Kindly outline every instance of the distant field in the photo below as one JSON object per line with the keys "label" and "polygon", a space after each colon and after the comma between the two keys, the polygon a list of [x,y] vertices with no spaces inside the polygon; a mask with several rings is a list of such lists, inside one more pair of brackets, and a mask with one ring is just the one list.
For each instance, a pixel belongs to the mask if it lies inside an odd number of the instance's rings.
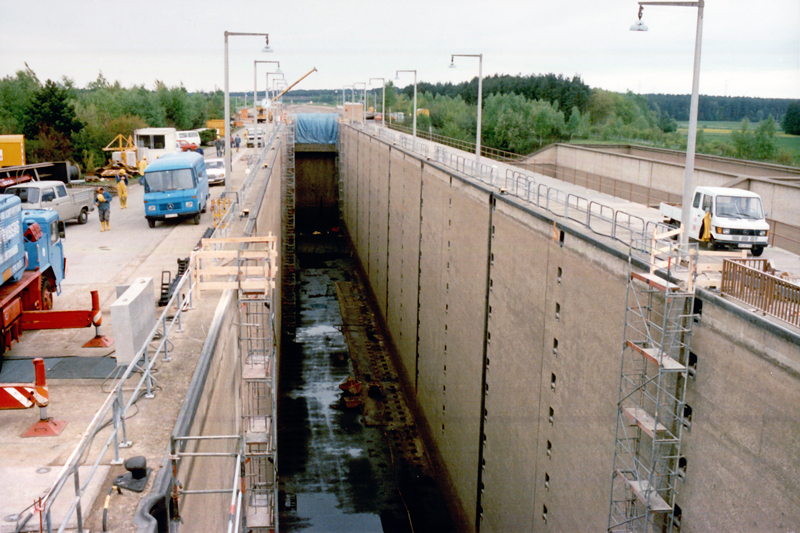
{"label": "distant field", "polygon": [[[704,127],[704,137],[708,140],[730,141],[730,136],[732,132],[741,129],[741,122],[723,121],[718,122],[710,121],[698,121],[698,128]],[[779,130],[775,136],[778,148],[792,153],[796,156],[800,156],[800,136],[794,135],[788,135]],[[678,122],[678,132],[682,134],[686,135],[688,131],[688,122]],[[756,124],[751,123],[750,128],[754,128]]]}

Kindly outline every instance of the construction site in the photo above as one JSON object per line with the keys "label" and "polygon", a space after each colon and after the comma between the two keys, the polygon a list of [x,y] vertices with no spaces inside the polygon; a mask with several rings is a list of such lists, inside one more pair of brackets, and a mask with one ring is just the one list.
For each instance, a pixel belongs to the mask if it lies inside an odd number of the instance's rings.
{"label": "construction site", "polygon": [[[25,490],[8,487],[0,492],[2,531],[435,531],[784,532],[800,531],[800,410],[800,302],[799,173],[786,167],[698,159],[697,185],[739,188],[759,193],[771,218],[770,241],[763,258],[682,241],[681,230],[665,224],[656,205],[681,194],[674,184],[682,164],[667,150],[553,145],[523,160],[492,159],[370,123],[345,104],[342,116],[315,108],[292,108],[284,121],[265,122],[264,144],[237,152],[225,192],[216,189],[202,226],[168,224],[150,230],[140,215],[127,226],[128,244],[105,234],[106,256],[77,246],[64,294],[70,308],[86,307],[87,265],[103,261],[118,267],[98,286],[102,326],[27,334],[7,352],[2,377],[49,396],[22,409],[0,411],[4,479],[19,479]],[[37,419],[64,423],[56,436],[19,437]],[[32,377],[35,356],[44,358],[48,382]],[[79,348],[98,334],[113,338],[113,346]],[[59,374],[57,356],[70,360],[71,372]],[[80,244],[83,226],[68,227]]]}

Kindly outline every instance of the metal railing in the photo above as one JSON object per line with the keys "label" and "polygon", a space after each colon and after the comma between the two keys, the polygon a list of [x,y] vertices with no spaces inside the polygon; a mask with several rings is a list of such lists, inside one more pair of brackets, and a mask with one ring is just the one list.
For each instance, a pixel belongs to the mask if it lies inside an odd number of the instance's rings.
{"label": "metal railing", "polygon": [[[52,533],[54,524],[51,514],[52,507],[61,494],[63,488],[71,476],[74,482],[75,495],[66,515],[58,528],[59,533],[65,530],[73,513],[77,513],[77,531],[83,531],[83,515],[81,507],[81,499],[108,450],[113,447],[114,458],[109,462],[113,465],[121,465],[120,448],[129,448],[132,444],[128,437],[125,421],[129,411],[141,397],[153,398],[156,379],[153,375],[155,366],[160,361],[169,362],[170,333],[183,331],[181,324],[183,311],[192,309],[193,276],[191,264],[177,285],[171,298],[141,348],[116,382],[105,401],[95,415],[78,444],[61,470],[56,480],[39,506],[46,531]],[[110,425],[114,427],[93,463],[85,481],[81,482],[79,472],[83,457],[89,450],[98,434]],[[123,384],[136,373],[142,374],[133,390],[123,390]],[[183,297],[184,288],[188,288],[188,298]],[[26,521],[39,510],[33,509]]]}
{"label": "metal railing", "polygon": [[[459,154],[451,153],[445,148],[436,145],[432,159],[452,169],[498,189],[501,194],[514,196],[563,218],[573,220],[586,227],[596,234],[606,236],[628,245],[632,234],[640,234],[648,229],[652,230],[655,223],[647,223],[641,218],[581,196],[539,183],[533,174],[513,168],[507,168],[502,178],[497,165],[479,164],[473,158]],[[360,129],[428,158],[428,145],[408,136],[396,133],[385,128],[356,125]]]}
{"label": "metal railing", "polygon": [[[476,143],[453,138],[427,132],[417,129],[417,135],[419,138],[429,140],[443,145],[452,147],[467,152],[475,153],[476,149]],[[525,156],[511,152],[483,145],[481,147],[481,156],[503,162],[515,162],[520,160]],[[414,129],[394,123],[388,123],[387,127],[394,130],[411,135]]]}
{"label": "metal railing", "polygon": [[769,315],[784,321],[796,327],[800,327],[800,285],[774,275],[770,271],[767,260],[747,259],[743,260],[725,259],[723,263],[721,293],[742,302],[759,310],[765,315]]}

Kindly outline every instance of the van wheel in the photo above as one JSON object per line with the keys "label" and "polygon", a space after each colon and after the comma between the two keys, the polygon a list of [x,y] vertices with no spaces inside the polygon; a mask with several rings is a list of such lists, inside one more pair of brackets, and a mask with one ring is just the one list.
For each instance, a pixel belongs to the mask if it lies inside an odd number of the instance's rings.
{"label": "van wheel", "polygon": [[199,225],[200,223],[201,217],[200,213],[197,213],[193,218],[192,220],[194,225]]}
{"label": "van wheel", "polygon": [[755,257],[759,257],[763,254],[765,246],[754,246],[752,250],[752,255]]}
{"label": "van wheel", "polygon": [[156,221],[153,219],[147,219],[149,227],[150,228],[155,228],[156,224]]}
{"label": "van wheel", "polygon": [[201,213],[206,213],[207,209],[207,203],[206,201],[203,205],[202,210],[201,208]]}
{"label": "van wheel", "polygon": [[82,225],[87,223],[88,219],[88,210],[87,208],[83,208],[77,218],[77,222]]}
{"label": "van wheel", "polygon": [[44,311],[53,309],[53,295],[52,282],[47,278],[42,278],[41,285],[41,291],[42,307]]}

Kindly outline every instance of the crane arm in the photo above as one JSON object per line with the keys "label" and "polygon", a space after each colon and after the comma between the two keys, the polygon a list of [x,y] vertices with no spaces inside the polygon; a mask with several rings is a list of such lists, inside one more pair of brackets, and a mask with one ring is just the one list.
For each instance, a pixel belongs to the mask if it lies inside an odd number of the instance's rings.
{"label": "crane arm", "polygon": [[282,97],[283,95],[295,86],[301,81],[317,70],[315,67],[314,68],[295,82],[276,96],[273,97],[272,100],[275,101]]}

